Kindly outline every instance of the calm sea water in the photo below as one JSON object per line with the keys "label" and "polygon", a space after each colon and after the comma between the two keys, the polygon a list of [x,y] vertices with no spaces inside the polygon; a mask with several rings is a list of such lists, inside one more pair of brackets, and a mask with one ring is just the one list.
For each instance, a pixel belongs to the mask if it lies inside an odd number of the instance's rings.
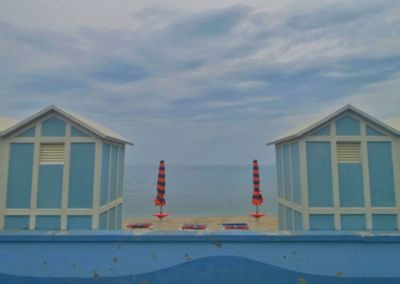
{"label": "calm sea water", "polygon": [[[192,215],[202,216],[221,215],[244,215],[255,210],[251,203],[252,189],[252,165],[246,166],[218,165],[166,165],[166,204],[164,211],[176,216],[183,215],[187,216]],[[150,217],[152,213],[158,211],[158,207],[154,206],[153,200],[156,194],[156,186],[158,170],[158,165],[131,165],[125,167],[124,202],[124,216]],[[275,166],[260,166],[260,187],[264,197],[264,202],[260,207],[260,211],[275,215],[277,211],[277,191]]]}

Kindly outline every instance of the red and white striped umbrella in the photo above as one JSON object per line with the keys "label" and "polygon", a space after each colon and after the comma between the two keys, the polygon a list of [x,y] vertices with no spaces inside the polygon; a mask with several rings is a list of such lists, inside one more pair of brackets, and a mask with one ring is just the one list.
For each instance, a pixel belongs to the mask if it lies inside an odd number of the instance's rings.
{"label": "red and white striped umbrella", "polygon": [[166,205],[165,196],[166,185],[165,178],[165,167],[164,160],[161,160],[159,165],[159,169],[157,183],[157,195],[155,199],[154,200],[155,205],[160,207],[160,209],[159,213],[152,214],[155,216],[161,219],[162,218],[168,216],[168,214],[163,212],[162,208]]}
{"label": "red and white striped umbrella", "polygon": [[251,215],[257,218],[264,216],[264,214],[260,214],[257,207],[263,203],[263,197],[260,190],[260,175],[259,168],[257,160],[253,160],[253,187],[252,204],[256,206],[256,212]]}

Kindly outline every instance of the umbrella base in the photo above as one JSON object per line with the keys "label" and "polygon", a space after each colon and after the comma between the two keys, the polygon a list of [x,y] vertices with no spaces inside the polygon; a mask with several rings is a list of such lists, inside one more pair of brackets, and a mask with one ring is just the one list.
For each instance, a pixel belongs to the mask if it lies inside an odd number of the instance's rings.
{"label": "umbrella base", "polygon": [[254,213],[250,213],[250,215],[258,219],[259,218],[263,217],[264,216],[266,215],[262,213],[260,213],[252,212]]}
{"label": "umbrella base", "polygon": [[156,218],[163,219],[165,217],[169,216],[169,214],[168,213],[164,213],[163,211],[163,213],[157,212],[158,213],[154,213],[153,216],[158,217]]}

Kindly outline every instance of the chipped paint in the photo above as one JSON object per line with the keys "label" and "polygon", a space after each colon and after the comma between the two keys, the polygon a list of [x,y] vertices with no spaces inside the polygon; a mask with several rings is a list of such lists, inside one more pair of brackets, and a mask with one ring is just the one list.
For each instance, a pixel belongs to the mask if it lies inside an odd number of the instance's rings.
{"label": "chipped paint", "polygon": [[306,279],[303,277],[299,277],[298,279],[298,283],[301,284],[307,284]]}
{"label": "chipped paint", "polygon": [[222,248],[222,243],[218,241],[214,241],[212,242],[211,243],[211,244],[219,248]]}
{"label": "chipped paint", "polygon": [[190,261],[193,259],[187,254],[189,253],[185,253],[185,259],[186,261]]}

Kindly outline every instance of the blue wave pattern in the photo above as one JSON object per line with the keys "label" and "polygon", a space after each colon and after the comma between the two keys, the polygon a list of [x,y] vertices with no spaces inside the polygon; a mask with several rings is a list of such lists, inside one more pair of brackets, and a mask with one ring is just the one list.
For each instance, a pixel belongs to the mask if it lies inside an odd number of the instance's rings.
{"label": "blue wave pattern", "polygon": [[326,276],[301,273],[289,270],[241,257],[222,256],[220,257],[210,257],[199,259],[156,271],[138,275],[132,275],[117,277],[103,277],[93,270],[93,278],[54,278],[24,277],[0,274],[0,283],[15,284],[34,284],[38,283],[45,284],[51,284],[55,283],[60,284],[80,283],[87,284],[92,283],[101,284],[105,283],[130,284],[164,284],[168,283],[199,284],[210,283],[227,284],[244,283],[248,284],[271,283],[277,284],[292,283],[299,283],[316,284],[324,283],[328,284],[345,283],[359,284],[388,283],[400,283],[400,277],[392,278],[373,278],[347,277],[338,272],[336,276]]}

